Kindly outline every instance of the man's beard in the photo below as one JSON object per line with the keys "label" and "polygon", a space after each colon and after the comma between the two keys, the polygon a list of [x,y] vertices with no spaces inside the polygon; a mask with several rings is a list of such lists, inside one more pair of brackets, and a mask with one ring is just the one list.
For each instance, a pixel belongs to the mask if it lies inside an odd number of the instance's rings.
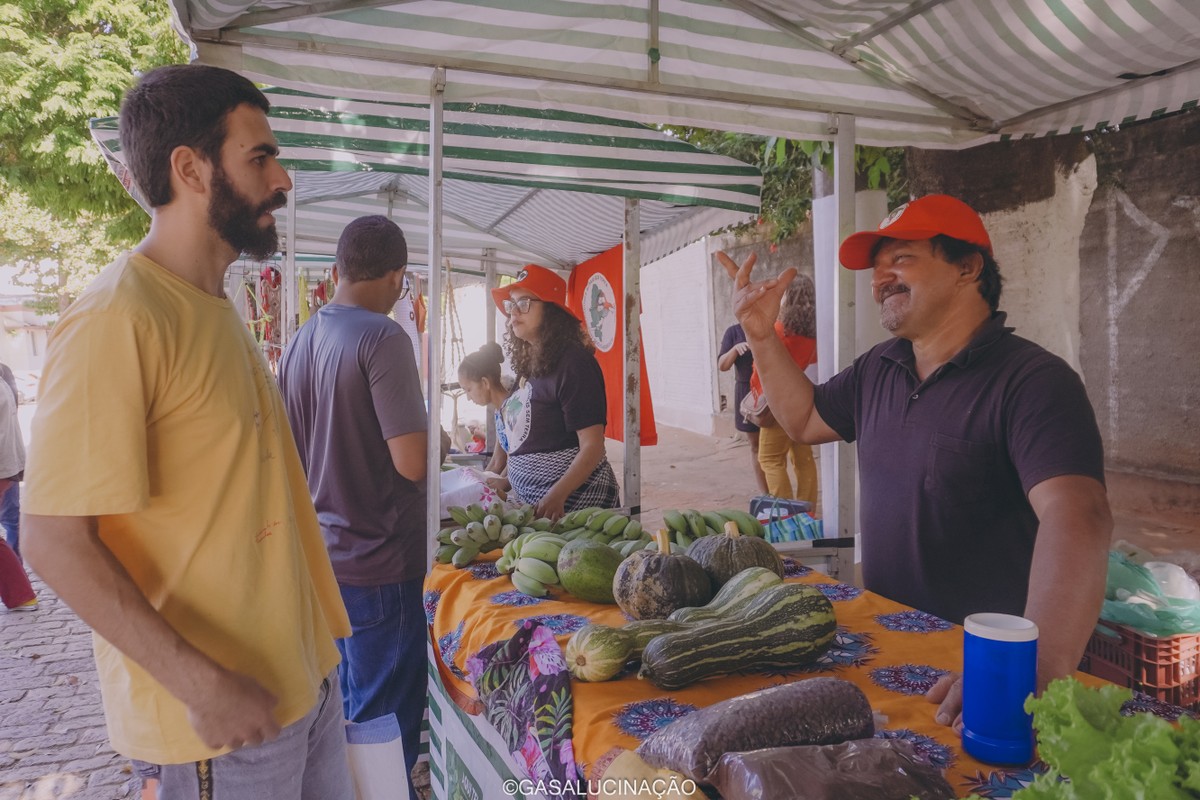
{"label": "man's beard", "polygon": [[887,298],[894,294],[908,294],[911,298],[911,290],[906,286],[898,285],[881,290],[879,303],[880,311],[880,324],[886,330],[894,333],[903,323],[907,311],[886,305]]}
{"label": "man's beard", "polygon": [[213,173],[212,194],[208,211],[209,223],[230,246],[256,260],[264,260],[278,252],[278,235],[274,222],[264,228],[259,226],[258,221],[262,215],[286,204],[286,194],[278,192],[267,201],[257,206],[250,203],[229,181],[218,164]]}

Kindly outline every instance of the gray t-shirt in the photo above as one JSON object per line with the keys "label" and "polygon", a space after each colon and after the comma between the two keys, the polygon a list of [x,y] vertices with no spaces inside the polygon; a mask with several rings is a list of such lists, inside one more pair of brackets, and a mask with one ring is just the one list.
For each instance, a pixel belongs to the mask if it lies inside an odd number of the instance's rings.
{"label": "gray t-shirt", "polygon": [[279,373],[280,386],[337,581],[350,586],[373,586],[421,578],[426,570],[425,520],[425,483],[415,484],[396,472],[386,441],[397,436],[427,430],[427,416],[410,339],[400,326],[386,316],[356,306],[333,304],[325,306],[299,330],[282,357]]}

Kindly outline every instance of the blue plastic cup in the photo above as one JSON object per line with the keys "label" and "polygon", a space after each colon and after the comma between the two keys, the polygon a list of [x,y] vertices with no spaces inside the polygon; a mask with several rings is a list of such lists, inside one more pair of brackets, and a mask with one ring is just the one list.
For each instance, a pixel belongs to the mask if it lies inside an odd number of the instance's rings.
{"label": "blue plastic cup", "polygon": [[1035,754],[1032,718],[1024,709],[1026,698],[1036,690],[1038,628],[1032,621],[1018,616],[995,613],[980,613],[967,616],[964,622],[964,667],[963,671],[962,742],[967,753],[981,762],[1002,765],[1022,765],[1030,762]]}

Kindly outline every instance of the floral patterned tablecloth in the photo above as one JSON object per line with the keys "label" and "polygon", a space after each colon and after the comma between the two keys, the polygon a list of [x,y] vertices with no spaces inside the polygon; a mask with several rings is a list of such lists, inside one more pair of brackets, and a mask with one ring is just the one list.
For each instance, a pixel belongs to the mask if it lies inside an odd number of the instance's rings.
{"label": "floral patterned tablecloth", "polygon": [[[1031,781],[1042,765],[1005,770],[977,762],[962,751],[958,735],[933,720],[935,707],[922,696],[943,673],[961,668],[962,628],[831,578],[785,557],[786,579],[815,585],[832,601],[839,624],[834,646],[808,670],[731,676],[703,681],[681,690],[665,691],[627,671],[619,680],[602,683],[571,681],[573,756],[588,778],[595,778],[618,752],[635,749],[641,740],[666,724],[698,708],[748,692],[817,675],[835,676],[855,683],[865,692],[875,711],[888,718],[876,736],[909,740],[928,761],[946,769],[946,777],[962,797],[975,792],[986,798],[1006,798]],[[440,662],[437,667],[449,693],[464,710],[477,715],[484,710],[468,676],[468,669],[480,670],[479,660],[468,666],[472,657],[494,653],[498,644],[534,628],[550,631],[562,646],[572,633],[590,622],[621,626],[627,619],[617,607],[583,602],[557,589],[547,598],[532,598],[516,591],[507,577],[500,575],[491,561],[484,560],[460,569],[436,564],[425,584],[425,609]],[[1149,711],[1174,720],[1181,710],[1140,696],[1127,706],[1127,711]],[[1079,679],[1094,686],[1101,680],[1080,673]]]}

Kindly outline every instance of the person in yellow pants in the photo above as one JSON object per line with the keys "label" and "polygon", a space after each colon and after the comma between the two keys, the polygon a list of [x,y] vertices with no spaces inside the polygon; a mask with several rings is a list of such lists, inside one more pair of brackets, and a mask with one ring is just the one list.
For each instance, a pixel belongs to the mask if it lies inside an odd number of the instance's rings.
{"label": "person in yellow pants", "polygon": [[[805,500],[815,504],[818,484],[816,465],[811,446],[792,442],[779,424],[760,429],[759,462],[766,478],[769,494],[780,498]],[[794,493],[787,466],[789,455],[796,478]]]}
{"label": "person in yellow pants", "polygon": [[[759,463],[765,476],[769,494],[786,499],[801,499],[816,504],[818,486],[816,466],[811,446],[793,442],[779,424],[761,428],[759,444]],[[795,362],[803,369],[816,361],[815,322],[815,287],[810,277],[799,274],[785,292],[775,330]],[[787,469],[789,453],[796,476],[795,493]],[[753,388],[763,391],[756,367],[750,381]],[[773,400],[768,396],[768,405]]]}

